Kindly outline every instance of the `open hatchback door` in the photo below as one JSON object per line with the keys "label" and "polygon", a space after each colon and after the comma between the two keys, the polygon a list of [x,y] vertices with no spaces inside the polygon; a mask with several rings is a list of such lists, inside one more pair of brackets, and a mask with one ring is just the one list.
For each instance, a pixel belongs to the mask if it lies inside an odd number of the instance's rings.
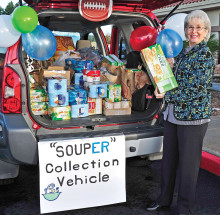
{"label": "open hatchback door", "polygon": [[[118,10],[135,11],[146,10],[151,10],[151,11],[174,3],[179,2],[181,1],[177,0],[129,0],[113,0],[113,11]],[[31,5],[38,4],[40,8],[41,7],[62,8],[70,7],[74,8],[78,8],[78,0],[25,0],[25,2],[29,4],[27,5]],[[91,2],[95,2],[99,3],[99,1],[97,0],[95,1],[91,0]]]}

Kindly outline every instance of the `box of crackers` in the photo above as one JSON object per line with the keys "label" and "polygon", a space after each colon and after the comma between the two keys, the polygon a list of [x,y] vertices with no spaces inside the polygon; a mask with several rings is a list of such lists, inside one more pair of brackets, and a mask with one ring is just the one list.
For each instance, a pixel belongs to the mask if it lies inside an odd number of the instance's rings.
{"label": "box of crackers", "polygon": [[164,93],[177,87],[178,87],[178,85],[175,78],[173,73],[167,60],[160,45],[156,44],[154,45],[141,50],[141,57],[144,64],[146,68],[150,78],[155,88],[157,86],[160,93]]}

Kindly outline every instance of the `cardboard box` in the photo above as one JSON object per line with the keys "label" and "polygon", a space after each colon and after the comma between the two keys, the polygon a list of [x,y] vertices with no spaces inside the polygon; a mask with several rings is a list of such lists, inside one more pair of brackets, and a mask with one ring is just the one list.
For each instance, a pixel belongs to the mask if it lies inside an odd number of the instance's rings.
{"label": "cardboard box", "polygon": [[103,113],[103,114],[107,116],[120,115],[131,115],[131,109],[130,107],[128,108],[113,109],[108,109],[104,108]]}
{"label": "cardboard box", "polygon": [[45,71],[41,68],[40,70],[31,72],[28,74],[32,75],[36,85],[37,87],[37,85],[42,86],[43,72]]}
{"label": "cardboard box", "polygon": [[148,72],[150,78],[152,82],[155,87],[157,86],[160,93],[163,93],[170,90],[175,88],[179,86],[178,85],[171,69],[169,63],[168,63],[160,45],[159,44],[155,44],[155,45],[149,47],[141,50],[141,57],[146,68]]}
{"label": "cardboard box", "polygon": [[[65,70],[65,67],[61,66],[50,66],[49,65],[48,70],[43,70],[43,78],[46,79],[44,78],[59,77],[63,77],[67,79],[67,84],[69,87],[72,78],[74,74],[74,71],[71,69]],[[44,80],[41,81],[44,82]]]}

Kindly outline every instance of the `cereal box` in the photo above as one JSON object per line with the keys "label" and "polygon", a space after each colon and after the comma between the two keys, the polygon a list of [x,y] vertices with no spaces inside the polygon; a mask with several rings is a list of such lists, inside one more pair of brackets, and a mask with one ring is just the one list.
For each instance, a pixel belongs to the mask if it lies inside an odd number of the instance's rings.
{"label": "cereal box", "polygon": [[121,85],[119,84],[108,84],[107,87],[107,96],[106,101],[109,102],[120,102],[121,100]]}
{"label": "cereal box", "polygon": [[118,66],[118,63],[114,60],[108,56],[104,56],[103,58],[103,62],[113,66]]}
{"label": "cereal box", "polygon": [[123,66],[124,64],[120,59],[113,54],[110,54],[109,57],[116,61],[118,66]]}
{"label": "cereal box", "polygon": [[170,67],[168,63],[160,45],[159,44],[155,44],[155,45],[149,47],[141,50],[141,57],[150,77],[152,82],[154,86],[157,86],[160,93],[163,93],[172,89],[176,88],[178,85]]}

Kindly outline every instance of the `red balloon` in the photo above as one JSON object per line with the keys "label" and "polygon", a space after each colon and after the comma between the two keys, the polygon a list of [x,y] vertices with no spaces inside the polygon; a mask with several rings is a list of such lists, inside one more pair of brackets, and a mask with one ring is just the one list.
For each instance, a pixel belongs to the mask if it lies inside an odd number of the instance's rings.
{"label": "red balloon", "polygon": [[158,34],[157,30],[153,27],[149,26],[143,26],[136,28],[131,34],[130,39],[130,43],[133,49],[137,51],[140,51],[145,48],[153,45],[157,42],[156,41]]}

